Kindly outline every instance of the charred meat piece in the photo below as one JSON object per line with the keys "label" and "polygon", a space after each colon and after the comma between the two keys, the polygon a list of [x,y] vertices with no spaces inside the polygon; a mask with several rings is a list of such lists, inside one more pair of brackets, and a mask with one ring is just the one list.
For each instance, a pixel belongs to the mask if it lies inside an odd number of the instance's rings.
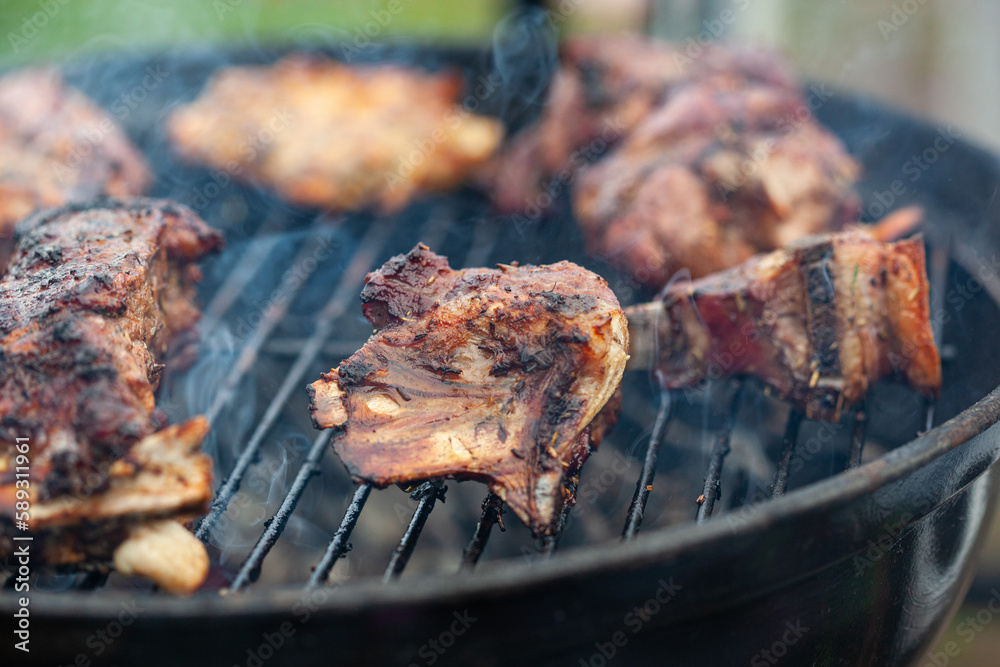
{"label": "charred meat piece", "polygon": [[491,156],[501,140],[503,129],[500,121],[474,114],[459,104],[464,82],[456,73],[429,73],[399,66],[355,67],[320,58],[294,54],[271,66],[232,67],[219,72],[197,100],[171,114],[168,127],[174,145],[183,157],[224,171],[228,176],[274,188],[283,198],[298,204],[336,210],[356,209],[374,205],[392,211],[404,205],[422,190],[448,190],[464,181],[470,169]]}
{"label": "charred meat piece", "polygon": [[[17,245],[7,274],[0,283],[0,498],[5,523],[12,520],[17,477],[14,462],[20,437],[30,443],[30,483],[33,512],[39,530],[123,530],[136,517],[166,517],[198,511],[211,496],[207,462],[196,450],[208,426],[197,420],[159,432],[163,419],[156,414],[153,395],[169,344],[191,330],[200,314],[192,302],[200,273],[194,262],[221,245],[221,236],[185,207],[166,201],[136,198],[124,200],[105,200],[39,212],[17,225]],[[74,555],[93,547],[108,553],[123,536],[109,533],[104,546],[93,546],[90,532],[87,539],[77,538],[80,547],[46,548],[52,563],[80,562]],[[205,474],[192,471],[190,478],[173,475],[150,443],[175,451],[170,461],[188,461]],[[70,508],[69,528],[63,527],[63,504]],[[143,478],[150,483],[125,494]],[[149,506],[138,499],[145,493]]]}
{"label": "charred meat piece", "polygon": [[[32,558],[35,564],[86,567],[113,562],[119,572],[147,576],[169,592],[188,593],[198,588],[204,580],[208,569],[207,555],[201,542],[178,523],[202,512],[211,498],[213,460],[199,450],[208,429],[207,421],[199,417],[182,424],[167,427],[140,440],[121,458],[109,465],[106,471],[107,485],[103,490],[55,497],[49,500],[32,502],[29,523],[33,539]],[[18,543],[12,538],[22,534],[6,516],[0,523],[0,556],[14,553]],[[0,504],[6,515],[16,502],[14,484],[0,486]]]}
{"label": "charred meat piece", "polygon": [[[380,486],[442,478],[471,479],[485,482],[537,535],[553,532],[563,509],[574,501],[569,486],[592,449],[590,426],[617,388],[625,367],[628,345],[627,323],[616,298],[601,278],[565,260],[554,265],[452,270],[445,259],[420,245],[405,256],[396,256],[367,277],[362,296],[365,315],[377,330],[363,348],[310,386],[312,415],[317,428],[342,428],[333,446],[353,476]],[[608,424],[598,423],[593,431],[602,431]]]}
{"label": "charred meat piece", "polygon": [[655,290],[663,286],[674,272],[685,267],[695,278],[728,268],[760,252],[774,250],[798,238],[839,229],[859,213],[859,199],[851,190],[859,169],[837,138],[817,124],[797,92],[772,86],[744,85],[733,88],[712,83],[693,84],[656,109],[605,159],[582,169],[573,198],[574,210],[584,233],[589,252],[632,274],[635,280]]}
{"label": "charred meat piece", "polygon": [[11,72],[0,78],[0,275],[6,265],[11,248],[14,223],[36,210],[60,205],[72,201],[88,200],[100,195],[125,196],[142,194],[150,183],[149,169],[143,157],[122,131],[114,119],[81,93],[66,85],[54,69],[28,69]]}
{"label": "charred meat piece", "polygon": [[551,84],[546,105],[539,120],[516,135],[491,165],[486,178],[492,182],[496,203],[501,212],[512,213],[547,208],[549,197],[567,185],[581,166],[601,157],[657,107],[694,82],[733,87],[754,83],[795,91],[797,84],[778,58],[765,51],[729,48],[710,44],[694,57],[687,53],[684,46],[635,35],[571,38],[560,46],[560,67]]}
{"label": "charred meat piece", "polygon": [[33,444],[32,474],[42,499],[88,490],[88,477],[156,429],[153,396],[169,341],[194,326],[199,314],[192,301],[199,272],[194,262],[221,244],[221,237],[187,208],[167,201],[141,199],[107,200],[40,212],[18,225],[18,242],[7,274],[0,283],[0,412],[0,448],[10,449],[18,437],[30,437]]}
{"label": "charred meat piece", "polygon": [[882,244],[863,231],[854,230],[799,240],[783,249],[754,257],[738,267],[688,283],[672,283],[657,302],[629,308],[633,365],[651,367],[662,386],[669,389],[690,387],[725,376],[748,375],[758,377],[784,397],[801,406],[810,418],[836,419],[842,408],[860,400],[875,381],[893,373],[901,373],[915,390],[933,398],[941,387],[940,360],[930,322],[924,249],[921,237]]}

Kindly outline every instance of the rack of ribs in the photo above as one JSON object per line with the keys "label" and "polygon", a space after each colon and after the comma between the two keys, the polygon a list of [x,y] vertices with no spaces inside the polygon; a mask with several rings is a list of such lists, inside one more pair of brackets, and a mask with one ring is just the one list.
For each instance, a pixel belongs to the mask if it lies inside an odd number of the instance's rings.
{"label": "rack of ribs", "polygon": [[[31,506],[30,525],[41,562],[62,565],[86,565],[118,557],[116,550],[125,545],[123,569],[164,576],[160,584],[187,591],[204,577],[203,566],[179,583],[167,571],[129,563],[127,554],[145,550],[129,540],[162,540],[165,533],[177,548],[204,558],[204,550],[194,537],[168,520],[199,512],[211,497],[211,461],[197,450],[208,428],[203,418],[165,428],[163,416],[155,410],[154,393],[169,345],[194,327],[199,313],[192,300],[200,273],[194,262],[221,246],[222,238],[187,208],[167,201],[137,198],[123,200],[107,199],[42,211],[19,223],[16,232],[17,243],[8,272],[0,282],[0,538],[0,555],[12,549],[13,518],[19,489],[30,487]],[[26,486],[17,466],[17,443],[30,442],[30,475]],[[176,541],[180,533],[194,541]]]}

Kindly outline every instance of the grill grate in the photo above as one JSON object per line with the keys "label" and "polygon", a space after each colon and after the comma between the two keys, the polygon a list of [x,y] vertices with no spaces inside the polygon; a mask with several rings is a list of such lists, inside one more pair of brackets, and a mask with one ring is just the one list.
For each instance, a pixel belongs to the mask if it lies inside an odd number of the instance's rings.
{"label": "grill grate", "polygon": [[722,426],[717,434],[705,480],[704,490],[697,502],[698,507],[695,521],[701,523],[707,520],[712,514],[716,500],[721,497],[721,480],[722,470],[725,458],[730,453],[730,441],[741,399],[743,383],[733,382],[734,387],[731,391],[732,396],[727,403],[729,407]]}
{"label": "grill grate", "polygon": [[[313,365],[325,340],[329,336],[337,317],[341,315],[357,291],[365,275],[374,263],[378,244],[382,233],[380,225],[372,224],[345,272],[340,284],[316,320],[314,333],[304,345],[228,477],[218,491],[209,512],[198,525],[195,535],[204,541],[238,489],[249,466],[258,454],[261,445],[294,391],[298,390],[306,373]],[[225,386],[230,393],[256,361],[260,346],[284,314],[294,293],[290,288],[287,294],[283,294],[265,314],[260,328],[268,332],[261,336],[256,332],[241,354]],[[221,405],[218,399],[209,413],[210,423],[219,413]],[[296,262],[295,266],[301,266],[302,262]]]}
{"label": "grill grate", "polygon": [[352,532],[372,490],[372,486],[368,484],[361,484],[357,489],[339,527],[320,561],[315,567],[307,585],[308,588],[316,587],[326,581],[333,567],[351,548],[349,541]]}
{"label": "grill grate", "polygon": [[[234,387],[264,347],[287,354],[298,349],[295,361],[221,488],[209,514],[198,524],[197,535],[204,540],[239,487],[247,469],[274,424],[278,414],[323,350],[342,354],[357,347],[349,342],[327,342],[336,320],[355,297],[364,274],[373,269],[380,250],[380,224],[372,224],[358,247],[333,295],[316,320],[312,336],[304,341],[267,341],[293,293],[266,314],[235,365],[226,387]],[[276,544],[311,479],[319,473],[321,459],[329,447],[330,430],[317,436],[279,508],[265,523],[265,529],[242,564],[228,591],[240,591],[257,579],[266,556]],[[701,522],[708,520],[721,496],[721,475],[743,397],[745,382],[728,382],[721,424],[716,434],[706,474],[703,495],[698,499],[695,520]],[[659,453],[671,423],[674,399],[669,392],[663,392],[621,537],[630,541],[638,533],[653,485]],[[438,501],[444,501],[447,488],[441,481],[423,483],[410,496],[418,503],[398,543],[390,555],[382,580],[387,584],[400,576],[416,549],[422,530]],[[305,585],[308,589],[325,584],[335,563],[351,550],[350,537],[372,491],[371,484],[358,486],[337,530]],[[462,553],[460,569],[467,572],[476,566],[492,534],[493,525],[500,524],[502,530],[503,503],[495,494],[487,493],[474,533]],[[781,497],[788,487],[791,463],[804,417],[800,411],[794,409],[789,412],[772,487],[772,498]],[[478,224],[464,265],[485,265],[495,246],[496,234],[494,225]],[[846,468],[860,466],[868,421],[866,405],[855,410]],[[422,236],[432,248],[441,242],[447,230],[444,218],[430,221]],[[942,263],[941,252],[935,250],[931,264],[932,284],[939,290],[948,267],[947,249]],[[232,300],[237,283],[224,285],[206,312],[217,321],[220,301]],[[548,558],[558,547],[559,532],[542,540],[541,555]],[[928,402],[926,419],[928,427],[933,419],[933,404]],[[221,409],[214,404],[214,415]]]}
{"label": "grill grate", "polygon": [[[195,534],[206,542],[243,482],[290,400],[297,397],[321,354],[339,358],[351,354],[358,346],[357,341],[334,339],[338,323],[355,301],[366,273],[374,269],[395,234],[392,221],[376,220],[369,224],[346,263],[332,294],[313,320],[308,339],[281,338],[277,334],[293,300],[316,272],[316,265],[302,262],[344,228],[345,218],[318,217],[308,229],[291,265],[301,272],[307,266],[304,280],[281,280],[282,290],[263,312],[259,324],[247,338],[206,414],[213,424],[237,396],[240,383],[264,354],[294,359],[219,489],[208,513],[197,523]],[[321,431],[313,440],[277,510],[263,523],[263,529],[224,592],[241,592],[258,579],[265,560],[280,539],[312,479],[320,474],[322,461],[329,450],[333,431]],[[720,387],[721,400],[716,400],[718,424],[705,473],[703,495],[697,499],[693,519],[700,523],[709,520],[722,496],[722,473],[748,383],[732,379]],[[662,392],[621,535],[623,542],[634,539],[641,527],[653,486],[662,447],[672,445],[667,436],[675,418],[678,395]],[[275,246],[266,236],[275,230],[265,223],[259,233],[265,240],[250,245],[236,269],[230,272],[206,307],[201,327],[204,334],[223,324],[226,315],[256,275],[253,270]],[[401,576],[415,551],[425,524],[439,501],[443,502],[447,488],[442,480],[422,484],[409,495],[416,505],[382,575],[385,584]],[[357,486],[337,529],[304,585],[308,589],[326,585],[336,563],[352,550],[350,538],[372,493],[372,485]],[[502,500],[493,493],[487,493],[472,536],[461,554],[459,571],[469,572],[477,566],[497,523],[504,532]],[[776,462],[770,497],[777,498],[785,494],[804,416],[799,410],[790,409]],[[464,260],[455,263],[464,266],[487,265],[497,245],[497,223],[481,219],[475,226]],[[869,407],[866,402],[854,410],[846,469],[860,466],[869,422]],[[452,226],[446,206],[439,206],[417,233],[431,248],[442,245]],[[949,251],[947,245],[933,248],[929,269],[932,289],[941,294],[949,267]],[[106,570],[84,573],[74,584],[77,591],[102,588],[109,576]],[[557,550],[566,512],[556,534],[542,539],[539,550],[541,558],[548,558]],[[933,314],[936,340],[941,341],[940,299]],[[934,416],[934,403],[926,402],[925,426],[930,429]],[[745,492],[730,504],[730,508],[750,502]],[[741,471],[738,486],[745,487],[747,478]]]}
{"label": "grill grate", "polygon": [[503,508],[503,501],[492,492],[487,495],[482,504],[482,513],[472,538],[463,552],[461,570],[470,570],[475,567],[490,537],[493,525],[500,523],[501,531],[505,530],[502,520]]}
{"label": "grill grate", "polygon": [[626,522],[622,537],[626,540],[632,539],[638,532],[647,500],[652,489],[658,454],[670,417],[672,404],[669,392],[662,392],[659,408],[650,438],[633,499],[628,511]]}
{"label": "grill grate", "polygon": [[[401,220],[372,220],[344,262],[330,297],[311,321],[310,335],[302,339],[278,335],[294,299],[320,274],[317,262],[303,262],[340,233],[346,233],[351,218],[318,216],[307,229],[288,270],[281,275],[280,289],[245,340],[205,414],[214,427],[238,396],[240,384],[265,355],[286,359],[288,368],[218,490],[208,513],[196,525],[195,534],[206,543],[275,429],[281,415],[300,394],[322,355],[340,359],[356,351],[358,342],[341,336],[338,325],[356,300],[364,278],[390,251]],[[311,441],[307,454],[274,513],[263,522],[263,528],[225,592],[243,591],[259,578],[264,561],[278,543],[312,479],[320,474],[322,462],[330,448],[332,431],[322,431]],[[723,470],[748,382],[731,380],[715,388],[721,400],[714,400],[717,427],[705,470],[703,494],[696,502],[693,519],[699,523],[709,520],[721,499]],[[643,523],[663,446],[678,447],[667,436],[676,418],[679,395],[662,392],[657,407],[621,535],[623,542],[634,539]],[[276,246],[281,224],[265,221],[235,268],[228,273],[205,308],[201,326],[203,336],[222,326],[233,307],[256,276],[256,269]],[[385,567],[382,579],[388,584],[402,575],[418,545],[422,532],[438,501],[444,501],[447,487],[440,481],[423,483],[409,495],[416,505]],[[357,486],[337,529],[304,584],[307,589],[327,584],[335,564],[352,550],[350,539],[373,490],[368,484]],[[475,530],[461,554],[459,570],[469,572],[477,566],[497,523],[503,532],[503,503],[494,493],[486,494]],[[777,499],[786,493],[804,416],[793,408],[788,414],[776,461],[770,496]],[[465,253],[451,254],[456,266],[487,266],[498,245],[498,223],[482,218],[475,222]],[[448,205],[437,205],[415,233],[432,248],[441,247],[454,227],[453,212]],[[869,421],[870,407],[866,403],[854,410],[845,468],[856,468],[861,462]],[[948,244],[934,247],[928,265],[932,290],[943,293],[950,260]],[[73,587],[81,591],[101,588],[109,577],[107,571],[93,571],[80,576]],[[556,552],[568,511],[555,535],[543,538],[537,551],[545,559]],[[726,509],[749,503],[746,474],[741,470],[736,476],[738,490]],[[935,338],[941,343],[941,299],[934,301]],[[927,402],[924,422],[927,429],[934,423],[934,404]],[[293,270],[298,272],[298,280],[286,279]]]}

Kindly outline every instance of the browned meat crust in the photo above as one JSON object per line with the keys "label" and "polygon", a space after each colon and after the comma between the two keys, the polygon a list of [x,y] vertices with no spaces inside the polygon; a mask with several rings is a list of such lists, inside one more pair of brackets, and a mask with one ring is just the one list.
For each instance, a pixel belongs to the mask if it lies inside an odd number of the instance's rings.
{"label": "browned meat crust", "polygon": [[626,136],[655,108],[669,101],[676,93],[695,81],[731,87],[755,83],[793,91],[797,84],[779,59],[767,52],[710,45],[695,59],[688,58],[681,46],[636,35],[625,34],[616,36],[582,37],[567,40],[561,45],[560,66],[551,86],[546,106],[537,122],[516,135],[491,166],[494,198],[500,211],[511,213],[546,207],[546,194],[572,180],[575,172],[589,161],[604,155],[608,148]]}
{"label": "browned meat crust", "polygon": [[143,157],[111,117],[82,94],[66,85],[55,70],[37,68],[15,71],[0,78],[0,153],[3,157],[0,173],[0,275],[8,262],[14,223],[36,210],[94,198],[99,195],[125,196],[142,194],[150,182],[149,169]]}
{"label": "browned meat crust", "polygon": [[692,84],[649,114],[607,158],[582,169],[572,201],[590,252],[631,273],[638,282],[655,289],[662,287],[673,273],[684,267],[696,278],[734,266],[754,254],[779,248],[795,239],[840,228],[859,213],[859,200],[852,190],[859,169],[837,138],[817,124],[798,92],[771,86],[747,85],[731,88],[712,83]]}
{"label": "browned meat crust", "polygon": [[[61,497],[31,503],[29,524],[32,538],[32,563],[84,567],[107,564],[114,558],[118,566],[122,558],[118,551],[123,543],[134,541],[135,532],[188,517],[203,511],[211,498],[212,459],[198,450],[208,430],[207,421],[199,417],[182,424],[168,427],[141,440],[110,466],[108,488],[100,492]],[[177,591],[193,590],[202,582],[207,570],[203,548],[194,536],[173,530],[171,540],[190,556],[186,561],[175,561],[161,573],[150,569],[156,558],[146,558],[152,563],[133,565],[130,569],[141,571],[164,585],[163,579]],[[16,531],[14,523],[0,520],[0,555],[13,553],[18,544],[12,538],[26,533]],[[15,487],[0,487],[0,504],[6,514],[15,502]]]}
{"label": "browned meat crust", "polygon": [[343,428],[333,446],[354,477],[382,486],[440,478],[474,479],[486,482],[537,535],[551,532],[572,495],[567,486],[588,456],[592,445],[588,428],[620,383],[628,347],[627,325],[619,304],[603,279],[567,261],[555,265],[452,270],[444,258],[419,245],[407,255],[396,256],[367,278],[362,295],[365,315],[377,330],[362,349],[310,386],[313,419],[318,428]]}
{"label": "browned meat crust", "polygon": [[354,209],[376,205],[387,211],[400,208],[420,192],[447,190],[463,182],[471,169],[491,156],[501,140],[503,129],[500,121],[474,114],[458,104],[464,84],[456,73],[429,73],[401,66],[355,67],[320,58],[294,54],[268,67],[232,67],[219,72],[195,102],[174,112],[168,122],[173,144],[184,158],[220,169],[239,180],[267,185],[293,203],[337,210]]}
{"label": "browned meat crust", "polygon": [[860,169],[837,138],[818,125],[793,78],[775,54],[710,45],[694,60],[678,45],[628,35],[568,40],[562,48],[561,67],[552,84],[547,105],[538,122],[515,136],[494,162],[485,178],[493,184],[495,202],[502,212],[535,215],[547,208],[563,190],[572,187],[574,210],[590,253],[631,274],[639,284],[658,290],[676,270],[687,267],[695,278],[733,266],[759,252],[772,250],[802,236],[836,230],[859,214],[859,200],[851,189]]}
{"label": "browned meat crust", "polygon": [[40,212],[18,225],[16,249],[8,272],[0,286],[0,485],[12,485],[14,472],[10,459],[17,437],[30,438],[32,487],[41,502],[67,493],[87,497],[107,487],[110,467],[136,443],[163,424],[154,413],[154,392],[169,341],[193,326],[199,314],[192,301],[199,272],[193,262],[221,245],[221,236],[185,207],[166,201],[136,198],[124,200],[106,200]]}
{"label": "browned meat crust", "polygon": [[802,239],[781,250],[753,257],[738,267],[685,284],[671,285],[658,302],[629,309],[635,365],[651,364],[662,386],[671,389],[695,386],[708,380],[735,375],[754,375],[803,408],[810,418],[836,419],[843,407],[858,402],[876,380],[898,371],[915,390],[936,397],[941,387],[940,359],[932,334],[923,242],[919,237],[893,243],[880,243],[861,230]]}

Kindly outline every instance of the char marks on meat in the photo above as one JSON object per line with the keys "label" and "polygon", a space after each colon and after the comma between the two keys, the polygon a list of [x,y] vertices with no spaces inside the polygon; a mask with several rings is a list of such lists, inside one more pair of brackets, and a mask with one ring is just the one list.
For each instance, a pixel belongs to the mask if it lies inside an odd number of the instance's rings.
{"label": "char marks on meat", "polygon": [[459,106],[464,80],[455,72],[431,73],[401,66],[350,66],[325,58],[296,54],[269,66],[228,67],[216,74],[196,101],[175,111],[169,118],[169,134],[182,157],[233,173],[239,179],[272,187],[289,202],[334,210],[350,210],[376,205],[388,212],[400,208],[420,192],[449,190],[465,180],[470,170],[490,157],[500,142],[504,130],[499,120],[471,113]]}
{"label": "char marks on meat", "polygon": [[78,91],[66,85],[54,69],[33,68],[11,72],[0,78],[0,153],[3,157],[0,169],[0,275],[6,265],[15,223],[36,210],[94,198],[99,195],[126,196],[143,194],[150,180],[149,169],[144,159],[113,118]]}
{"label": "char marks on meat", "polygon": [[18,437],[29,437],[32,444],[32,485],[41,501],[68,494],[88,496],[108,486],[108,467],[127,453],[132,446],[162,425],[154,410],[154,393],[168,343],[194,326],[199,314],[193,303],[194,285],[201,275],[193,262],[221,245],[221,236],[185,207],[165,201],[138,198],[123,200],[105,200],[40,212],[22,222],[17,228],[17,243],[8,272],[0,283],[0,448],[5,464],[0,474],[3,484],[11,484],[14,472],[8,460]]}
{"label": "char marks on meat", "polygon": [[810,418],[836,419],[841,409],[859,401],[876,380],[894,373],[902,374],[914,389],[933,398],[941,388],[940,358],[932,334],[923,242],[919,237],[892,243],[881,243],[862,230],[854,230],[799,240],[783,249],[754,257],[735,268],[691,282],[671,284],[656,302],[629,309],[634,364],[652,366],[662,386],[671,389],[694,386],[711,379],[734,375],[754,375],[805,410]]}
{"label": "char marks on meat", "polygon": [[625,366],[628,346],[627,324],[617,300],[602,278],[566,261],[547,266],[501,266],[497,269],[451,269],[446,259],[419,245],[407,255],[396,256],[367,277],[362,296],[365,315],[377,330],[362,349],[310,386],[312,416],[317,427],[344,429],[334,440],[334,448],[354,477],[380,486],[441,478],[474,479],[487,483],[536,534],[553,533],[563,510],[573,501],[570,485],[590,452],[592,436],[588,428],[617,389]]}

